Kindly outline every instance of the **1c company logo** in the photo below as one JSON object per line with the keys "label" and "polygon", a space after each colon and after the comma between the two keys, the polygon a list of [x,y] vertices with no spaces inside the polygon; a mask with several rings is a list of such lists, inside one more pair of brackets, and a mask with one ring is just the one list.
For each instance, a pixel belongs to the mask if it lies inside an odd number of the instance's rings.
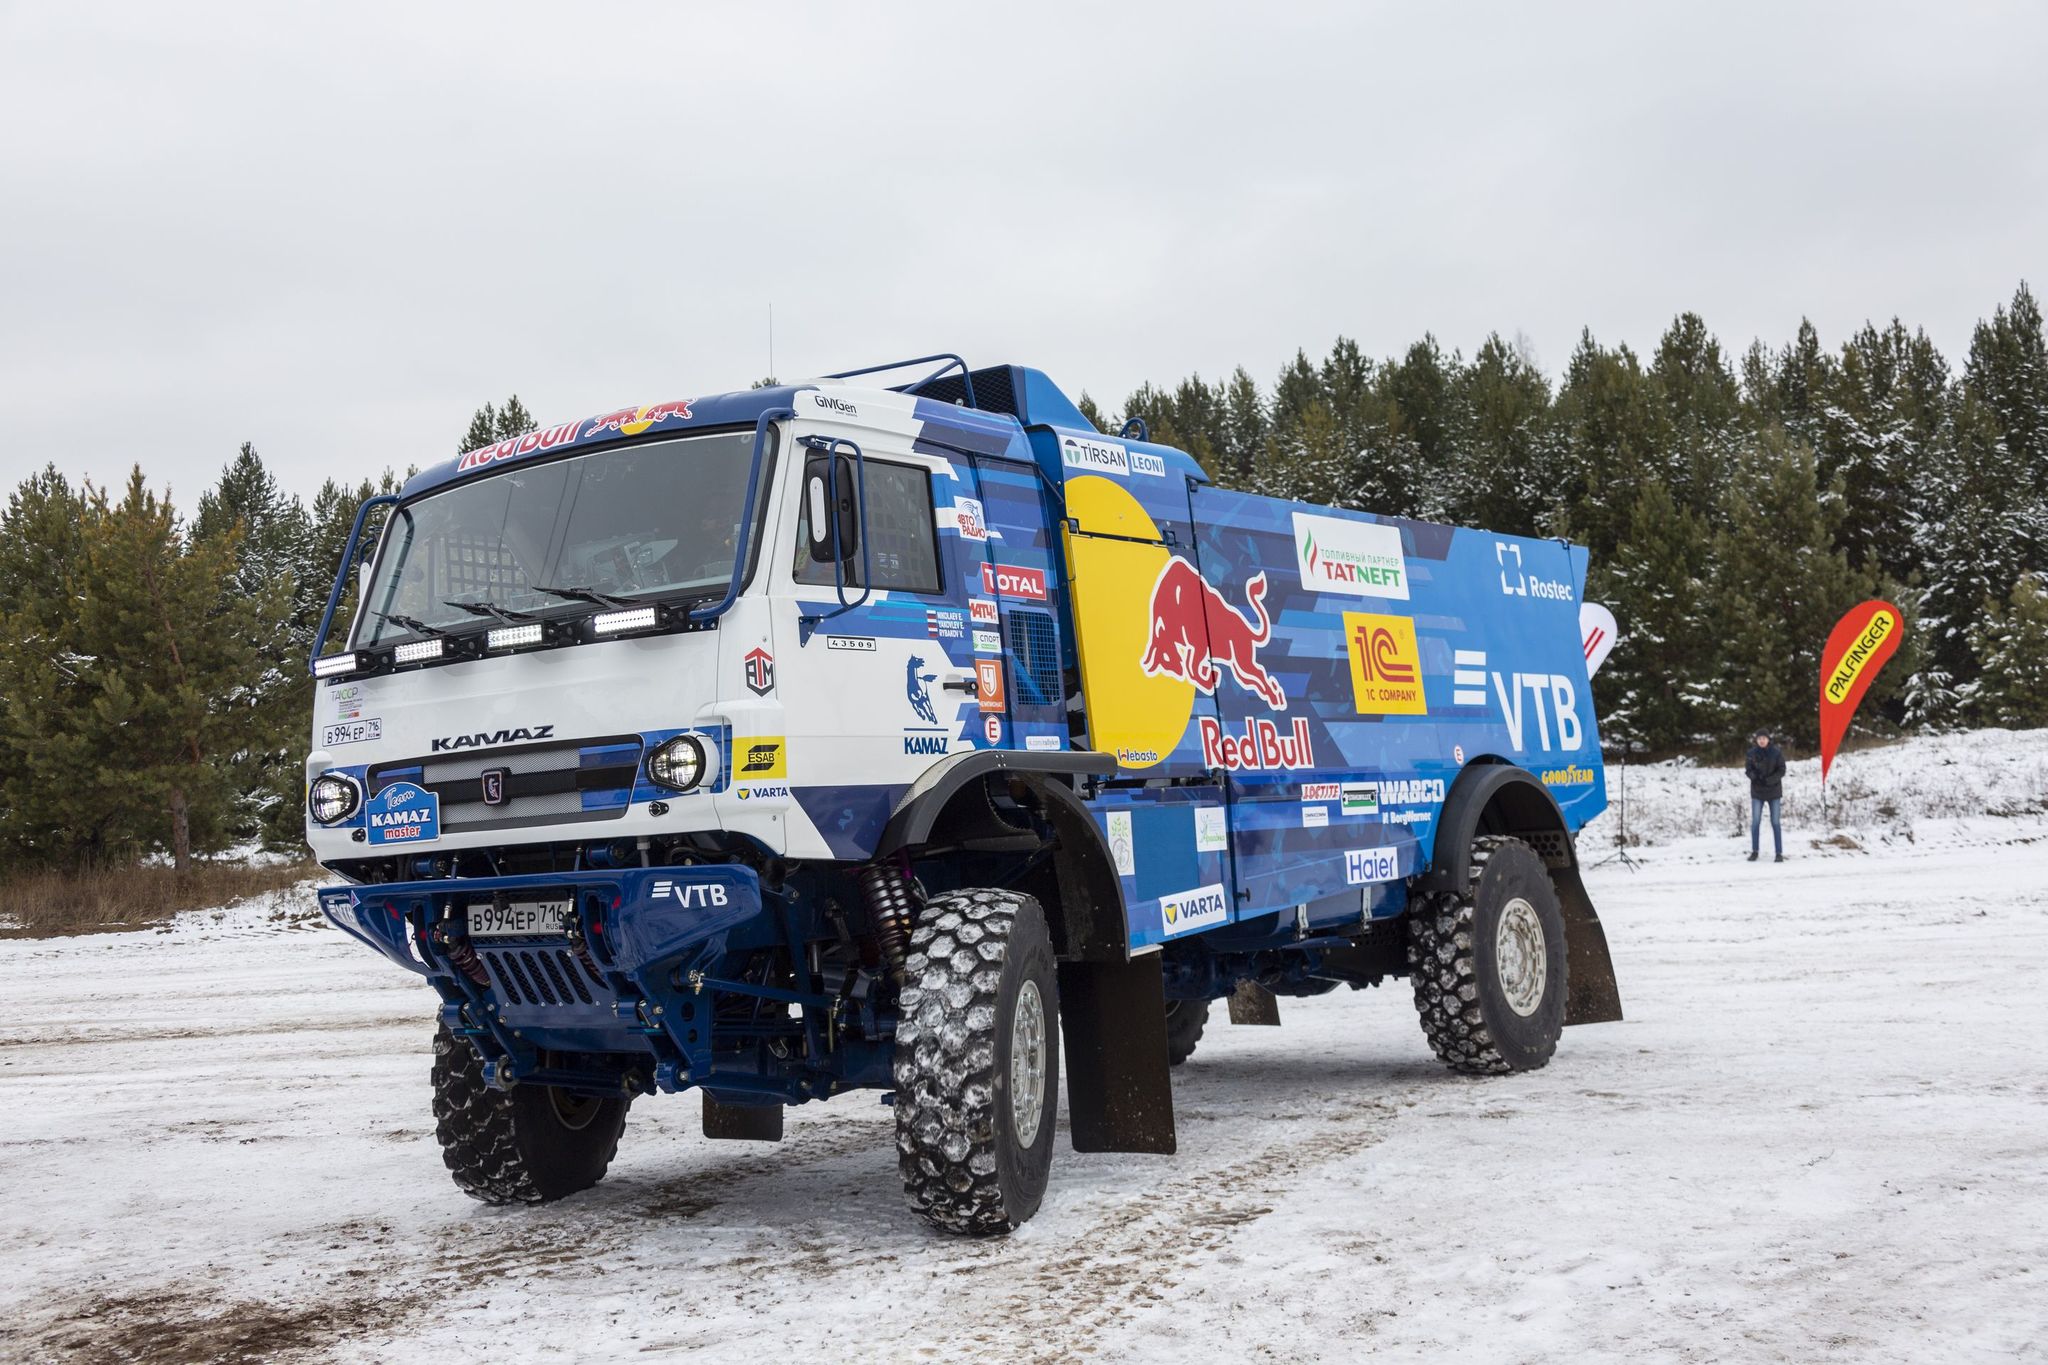
{"label": "1c company logo", "polygon": [[1376,614],[1347,612],[1343,614],[1355,709],[1361,715],[1418,715],[1427,713],[1414,625],[1411,618]]}

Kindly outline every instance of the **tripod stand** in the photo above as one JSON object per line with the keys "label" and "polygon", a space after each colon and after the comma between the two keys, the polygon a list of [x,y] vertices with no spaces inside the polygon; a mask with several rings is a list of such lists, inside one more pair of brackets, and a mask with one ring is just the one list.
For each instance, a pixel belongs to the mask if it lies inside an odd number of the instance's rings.
{"label": "tripod stand", "polygon": [[1619,792],[1617,805],[1618,825],[1613,852],[1591,865],[1597,867],[1616,862],[1632,871],[1638,871],[1641,863],[1628,852],[1626,816],[1627,812],[1626,781],[1627,762],[1626,755],[1627,751],[1625,745],[1621,752]]}

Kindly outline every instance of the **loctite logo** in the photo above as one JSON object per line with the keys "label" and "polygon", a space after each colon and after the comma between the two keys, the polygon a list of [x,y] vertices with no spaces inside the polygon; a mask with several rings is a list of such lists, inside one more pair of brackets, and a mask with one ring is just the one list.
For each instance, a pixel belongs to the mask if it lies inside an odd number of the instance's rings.
{"label": "loctite logo", "polygon": [[1241,733],[1226,733],[1221,723],[1213,717],[1199,717],[1203,762],[1206,767],[1237,771],[1258,771],[1309,768],[1314,766],[1313,748],[1307,719],[1296,717],[1289,731],[1283,732],[1274,721],[1262,717],[1246,719]]}
{"label": "loctite logo", "polygon": [[1141,667],[1146,676],[1163,674],[1185,679],[1205,694],[1213,695],[1220,679],[1219,664],[1227,667],[1238,684],[1277,711],[1285,711],[1288,700],[1279,684],[1257,661],[1257,650],[1271,638],[1271,620],[1263,604],[1268,582],[1263,571],[1249,580],[1244,589],[1254,617],[1246,618],[1184,558],[1171,557],[1155,583],[1151,599],[1151,627]]}
{"label": "loctite logo", "polygon": [[1042,601],[1048,599],[1044,570],[983,562],[981,569],[984,592],[996,595]]}

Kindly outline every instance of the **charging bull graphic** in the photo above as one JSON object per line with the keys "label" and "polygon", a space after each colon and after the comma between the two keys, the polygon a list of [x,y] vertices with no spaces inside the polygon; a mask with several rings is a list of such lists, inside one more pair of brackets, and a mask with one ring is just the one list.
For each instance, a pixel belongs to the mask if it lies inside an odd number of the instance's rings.
{"label": "charging bull graphic", "polygon": [[1263,571],[1246,582],[1246,596],[1257,623],[1240,614],[1217,589],[1208,584],[1189,561],[1177,556],[1169,559],[1152,592],[1150,641],[1141,665],[1146,676],[1164,674],[1185,679],[1205,694],[1213,695],[1219,678],[1218,664],[1226,665],[1240,686],[1262,698],[1273,710],[1286,710],[1286,695],[1274,678],[1257,661],[1257,650],[1271,638],[1271,620],[1262,602],[1268,586]]}

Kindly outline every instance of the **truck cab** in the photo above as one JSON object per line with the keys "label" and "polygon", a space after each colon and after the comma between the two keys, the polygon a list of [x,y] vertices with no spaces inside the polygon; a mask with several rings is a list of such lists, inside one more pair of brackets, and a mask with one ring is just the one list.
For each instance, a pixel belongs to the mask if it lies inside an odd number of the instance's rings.
{"label": "truck cab", "polygon": [[[435,1105],[456,1183],[492,1202],[556,1197],[599,1179],[636,1098],[700,1089],[708,1137],[774,1139],[786,1105],[872,1087],[894,1101],[905,1190],[923,1217],[949,1231],[1000,1232],[1028,1218],[1046,1187],[1063,1050],[1075,1147],[1169,1153],[1175,1144],[1168,1062],[1189,1052],[1211,1000],[1276,1019],[1275,997],[1410,978],[1432,1047],[1460,1070],[1518,1070],[1547,1061],[1561,1025],[1619,1016],[1602,930],[1578,879],[1573,833],[1605,805],[1597,733],[1575,629],[1585,553],[1574,547],[1289,503],[1216,488],[1192,458],[1133,427],[1106,437],[1039,371],[936,356],[798,385],[631,407],[512,438],[427,470],[359,516],[316,646],[307,841],[342,882],[319,893],[329,919],[439,992]],[[324,642],[350,593],[358,599],[341,649]],[[893,387],[872,376],[938,366]]]}

